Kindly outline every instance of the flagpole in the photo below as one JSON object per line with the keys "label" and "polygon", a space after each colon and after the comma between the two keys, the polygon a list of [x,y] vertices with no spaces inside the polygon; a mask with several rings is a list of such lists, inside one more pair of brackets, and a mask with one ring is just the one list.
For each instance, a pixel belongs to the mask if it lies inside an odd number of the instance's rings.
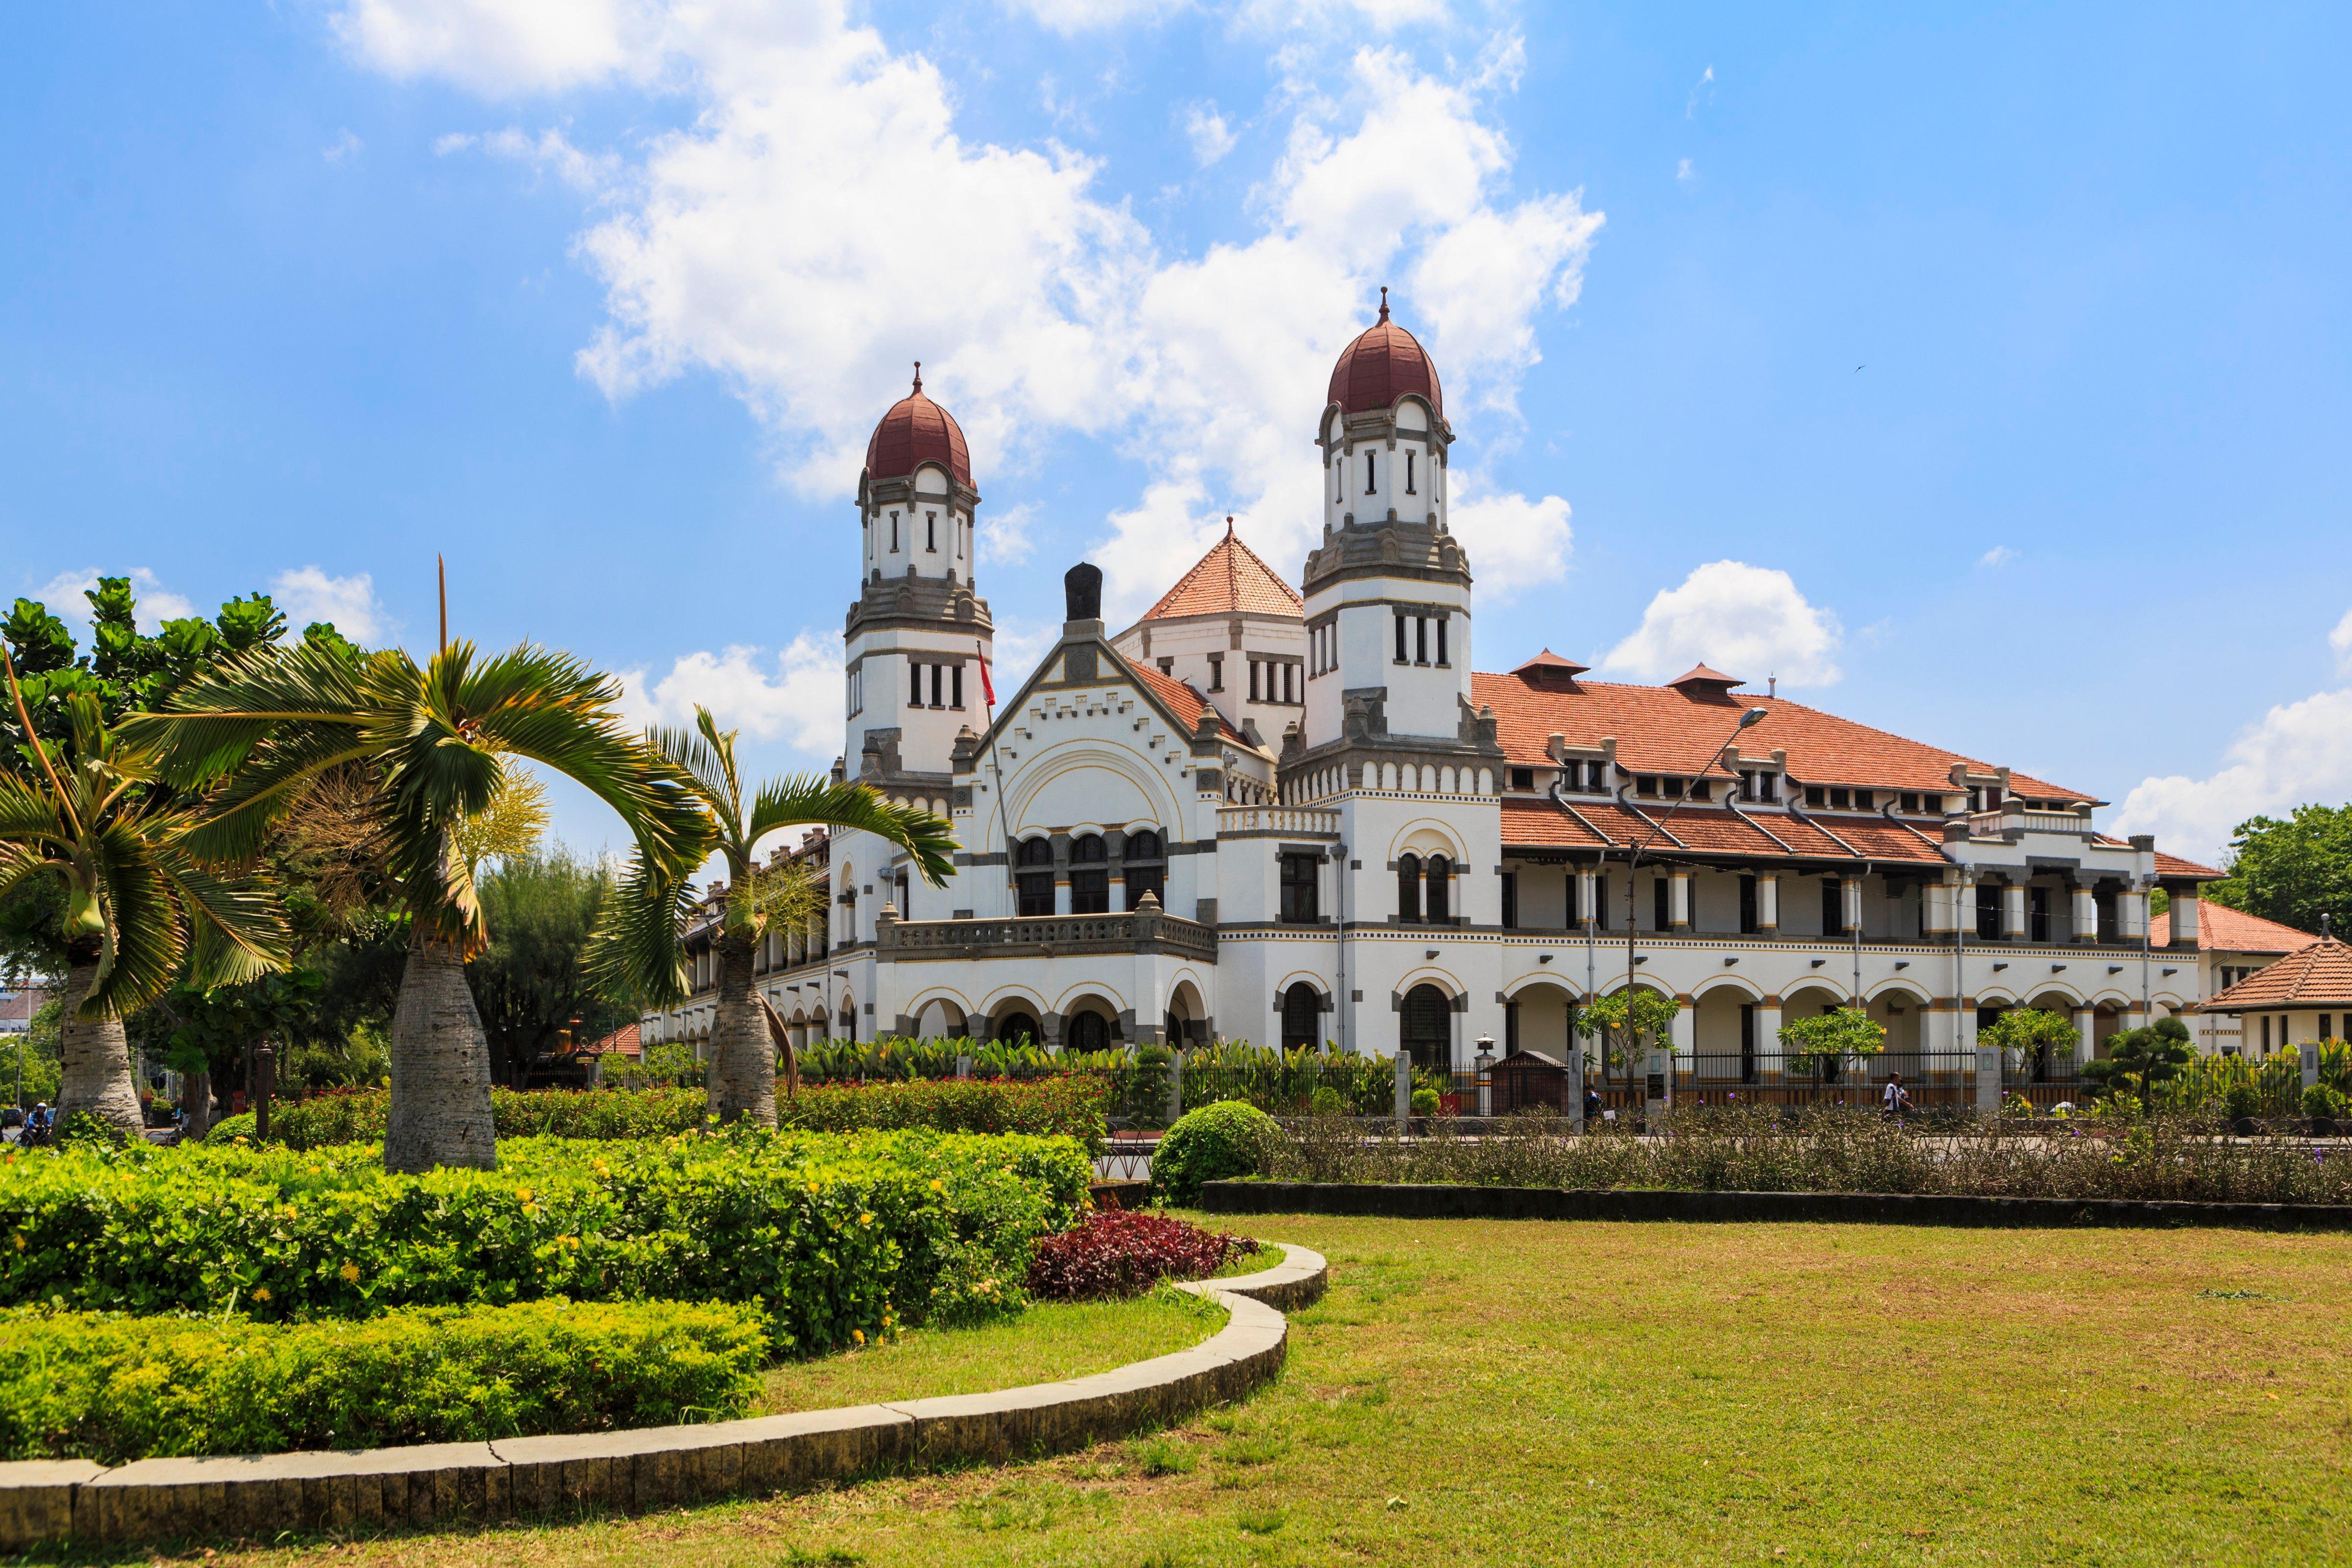
{"label": "flagpole", "polygon": [[1003,841],[1008,889],[1015,894],[1010,914],[1018,917],[1017,887],[1012,858],[1012,842],[1003,798],[1001,763],[998,759],[994,732],[992,680],[990,676],[986,653],[976,638],[975,648],[981,673],[992,767],[995,773],[994,793]]}

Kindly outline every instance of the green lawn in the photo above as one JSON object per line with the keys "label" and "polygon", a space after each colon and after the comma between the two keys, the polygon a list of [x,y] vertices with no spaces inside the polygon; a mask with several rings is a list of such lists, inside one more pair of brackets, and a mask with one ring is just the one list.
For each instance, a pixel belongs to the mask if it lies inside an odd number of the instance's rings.
{"label": "green lawn", "polygon": [[1277,1386],[1166,1434],[1000,1470],[895,1478],[813,1494],[588,1524],[370,1542],[336,1556],[402,1563],[781,1568],[788,1564],[1144,1564],[1601,1563],[2239,1563],[2342,1561],[2351,1552],[2352,1238],[2225,1232],[1995,1232],[1830,1226],[1675,1226],[1249,1216],[1246,1229],[1324,1249],[1338,1277],[1326,1303],[1294,1318],[1291,1362]]}

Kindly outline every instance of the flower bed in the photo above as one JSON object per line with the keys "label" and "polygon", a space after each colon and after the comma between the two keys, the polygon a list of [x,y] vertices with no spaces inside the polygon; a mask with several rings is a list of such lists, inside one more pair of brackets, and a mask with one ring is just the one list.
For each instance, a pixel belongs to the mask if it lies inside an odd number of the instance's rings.
{"label": "flower bed", "polygon": [[572,1433],[735,1417],[758,1396],[768,1334],[757,1309],[714,1303],[635,1302],[598,1306],[547,1301],[513,1306],[401,1310],[358,1322],[277,1323],[244,1318],[140,1318],[19,1309],[0,1315],[0,1459],[85,1458],[110,1464],[142,1458],[487,1440],[526,1434]]}
{"label": "flower bed", "polygon": [[1091,1163],[1072,1140],[908,1132],[743,1134],[637,1141],[505,1140],[499,1170],[387,1174],[375,1145],[348,1144],[306,1152],[214,1147],[9,1155],[0,1173],[0,1300],[138,1312],[249,1310],[256,1318],[366,1317],[394,1306],[498,1304],[562,1296],[577,1300],[716,1300],[764,1305],[778,1352],[813,1355],[905,1321],[977,1320],[1018,1308],[1034,1239],[1065,1228],[1085,1210]]}
{"label": "flower bed", "polygon": [[[778,1100],[779,1126],[826,1131],[926,1128],[940,1131],[1069,1136],[1094,1151],[1105,1133],[1108,1085],[1095,1077],[1063,1077],[1025,1081],[974,1079],[890,1081],[804,1085],[796,1098]],[[605,1140],[656,1138],[701,1130],[708,1122],[708,1096],[701,1089],[517,1091],[501,1088],[491,1090],[495,1126],[500,1140],[531,1136]],[[389,1090],[374,1089],[278,1102],[272,1108],[270,1142],[299,1151],[383,1140],[388,1116]],[[217,1123],[206,1141],[219,1145],[257,1138],[256,1117],[247,1111]]]}
{"label": "flower bed", "polygon": [[1134,1296],[1166,1279],[1195,1279],[1215,1273],[1232,1258],[1255,1253],[1260,1245],[1253,1239],[1209,1231],[1183,1221],[1143,1213],[1110,1211],[1095,1214],[1075,1229],[1045,1238],[1036,1245],[1028,1273],[1029,1292],[1038,1300],[1074,1300]]}

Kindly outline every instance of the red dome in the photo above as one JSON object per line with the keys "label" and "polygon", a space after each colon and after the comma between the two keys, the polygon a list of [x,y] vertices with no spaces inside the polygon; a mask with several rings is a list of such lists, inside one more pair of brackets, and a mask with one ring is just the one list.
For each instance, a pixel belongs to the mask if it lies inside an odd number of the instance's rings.
{"label": "red dome", "polygon": [[1391,322],[1385,286],[1378,322],[1359,336],[1340,355],[1332,373],[1327,402],[1339,404],[1345,412],[1352,414],[1390,408],[1402,394],[1417,394],[1426,398],[1436,414],[1443,418],[1442,391],[1434,367],[1420,343],[1409,331]]}
{"label": "red dome", "polygon": [[972,485],[967,444],[959,426],[951,415],[923,394],[918,362],[911,394],[893,405],[877,424],[870,439],[865,466],[869,481],[910,476],[923,463],[934,463],[946,468],[956,482],[969,488]]}

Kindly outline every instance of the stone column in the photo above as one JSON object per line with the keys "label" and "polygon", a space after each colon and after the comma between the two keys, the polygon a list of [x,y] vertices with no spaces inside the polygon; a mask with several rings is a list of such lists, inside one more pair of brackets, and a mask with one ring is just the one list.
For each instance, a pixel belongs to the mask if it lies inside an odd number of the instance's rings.
{"label": "stone column", "polygon": [[1411,1114],[1412,1075],[1409,1057],[1401,1045],[1393,1060],[1394,1077],[1394,1113],[1402,1132]]}
{"label": "stone column", "polygon": [[1124,868],[1120,867],[1108,879],[1108,910],[1114,913],[1128,912],[1129,907],[1127,897]]}
{"label": "stone column", "polygon": [[2073,1024],[2079,1036],[2076,1050],[2077,1066],[2090,1062],[2095,1055],[2095,1033],[2096,1017],[2095,1008],[2084,1006],[2073,1010]]}
{"label": "stone column", "polygon": [[2299,1045],[2301,1066],[2301,1087],[2307,1091],[2319,1083],[2320,1060],[2320,1047],[2316,1040],[2305,1040]]}
{"label": "stone column", "polygon": [[1066,870],[1059,870],[1056,874],[1055,885],[1055,913],[1058,916],[1069,916],[1072,912],[1072,889]]}
{"label": "stone column", "polygon": [[1926,885],[1923,897],[1922,927],[1923,935],[1931,938],[1948,935],[1956,929],[1958,903],[1958,889],[1956,882],[1940,879]]}
{"label": "stone column", "polygon": [[1863,922],[1862,909],[1862,879],[1855,877],[1841,879],[1841,909],[1843,931],[1848,933],[1860,930]]}
{"label": "stone column", "polygon": [[1669,917],[1672,929],[1678,931],[1687,931],[1692,925],[1690,899],[1691,888],[1689,871],[1677,867],[1672,870],[1670,878]]}
{"label": "stone column", "polygon": [[1773,873],[1759,874],[1757,879],[1758,923],[1761,934],[1777,934],[1779,925],[1778,875]]}
{"label": "stone column", "polygon": [[2011,882],[2002,888],[2002,939],[2011,942],[2023,942],[2027,936],[2027,892],[2022,883]]}
{"label": "stone column", "polygon": [[2118,939],[2134,943],[2139,941],[2147,931],[2147,895],[2144,889],[2128,888],[2118,895],[2117,909]]}
{"label": "stone column", "polygon": [[1597,879],[1593,871],[1579,869],[1575,874],[1577,899],[1576,908],[1580,924],[1588,921],[1597,921],[1600,894],[1597,889]]}
{"label": "stone column", "polygon": [[1975,1048],[1975,1105],[1979,1115],[1988,1119],[1997,1117],[2000,1111],[2001,1100],[2001,1060],[2003,1053],[1997,1047],[1981,1047]]}
{"label": "stone column", "polygon": [[1784,1057],[1779,1032],[1783,1021],[1780,996],[1769,995],[1755,1006],[1753,1015],[1757,1067],[1759,1082],[1770,1083],[1779,1081],[1784,1070]]}
{"label": "stone column", "polygon": [[2072,910],[2072,941],[2077,943],[2092,942],[2097,940],[2098,913],[2095,891],[2088,883],[2077,883],[2069,889]]}
{"label": "stone column", "polygon": [[2192,883],[2188,891],[2175,890],[2170,894],[2168,943],[2171,948],[2196,948],[2200,930],[2200,901]]}

